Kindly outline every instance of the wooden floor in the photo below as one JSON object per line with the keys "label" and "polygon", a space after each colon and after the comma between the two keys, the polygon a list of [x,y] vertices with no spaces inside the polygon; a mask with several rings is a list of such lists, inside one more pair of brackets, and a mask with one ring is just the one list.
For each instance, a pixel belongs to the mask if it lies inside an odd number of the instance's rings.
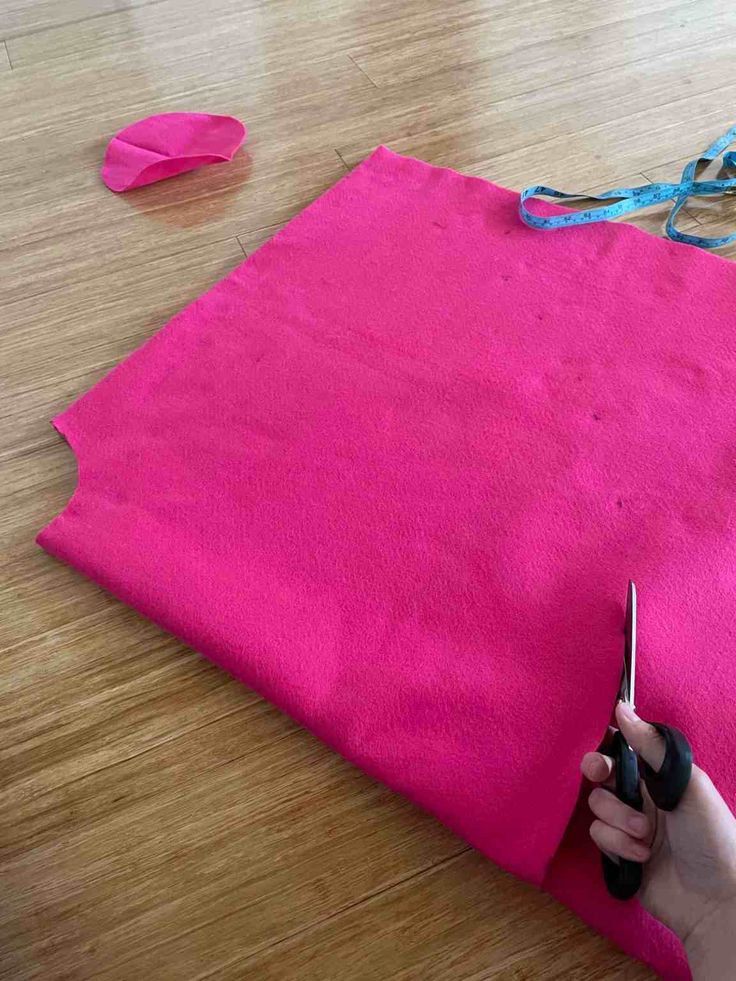
{"label": "wooden floor", "polygon": [[[239,684],[48,557],[34,545],[34,535],[63,505],[75,485],[75,462],[46,422],[206,287],[211,285],[378,144],[516,187],[535,180],[586,189],[668,177],[735,121],[736,12],[732,0],[606,0],[181,0],[3,0],[0,13],[0,221],[2,302],[0,436],[2,465],[0,531],[3,556],[0,721],[2,739],[0,977],[15,979],[297,979],[301,981],[509,979],[642,979],[649,976],[551,900],[493,868],[437,823],[364,777]],[[118,197],[104,189],[97,173],[110,134],[136,118],[171,109],[232,113],[247,122],[252,138],[233,161]],[[736,222],[736,202],[694,203],[682,224],[712,234]],[[662,211],[642,221],[657,231]]]}

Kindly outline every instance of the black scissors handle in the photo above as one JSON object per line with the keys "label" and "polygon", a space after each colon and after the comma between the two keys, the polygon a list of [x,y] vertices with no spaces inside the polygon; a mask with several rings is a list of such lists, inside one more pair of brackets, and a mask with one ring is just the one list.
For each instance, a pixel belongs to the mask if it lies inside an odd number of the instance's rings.
{"label": "black scissors handle", "polygon": [[687,787],[691,777],[693,759],[691,746],[684,734],[677,728],[659,723],[649,723],[663,736],[665,743],[665,756],[659,771],[654,771],[644,760],[641,767],[642,776],[650,796],[657,807],[665,811],[672,811],[677,807]]}
{"label": "black scissors handle", "polygon": [[[616,786],[615,791],[616,797],[637,811],[643,811],[643,800],[640,787],[638,758],[636,754],[628,745],[620,731],[615,732],[611,746],[606,751],[614,760]],[[621,858],[615,860],[603,853],[601,857],[605,883],[610,895],[621,900],[627,900],[633,897],[641,886],[643,868],[641,863]]]}
{"label": "black scissors handle", "polygon": [[[665,756],[661,767],[657,772],[642,760],[641,776],[654,803],[660,810],[671,811],[675,809],[687,788],[692,773],[692,749],[687,739],[679,729],[658,723],[652,723],[665,740]],[[643,801],[640,786],[640,773],[637,755],[628,745],[618,730],[607,753],[613,757],[616,779],[615,796],[636,810],[643,811]],[[632,898],[641,887],[643,864],[625,859],[614,860],[603,853],[602,860],[604,878],[609,894],[615,898],[625,900]]]}

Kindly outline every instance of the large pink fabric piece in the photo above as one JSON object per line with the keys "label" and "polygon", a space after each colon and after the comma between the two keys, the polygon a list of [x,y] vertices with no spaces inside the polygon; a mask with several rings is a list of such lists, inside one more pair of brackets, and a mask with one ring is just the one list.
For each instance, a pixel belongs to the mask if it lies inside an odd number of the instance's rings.
{"label": "large pink fabric piece", "polygon": [[680,726],[732,805],[736,794],[734,709],[736,361],[733,324],[736,266],[615,223],[545,234],[525,227],[517,216],[518,196],[504,189],[380,149],[54,421],[78,455],[80,484],[65,511],[38,536],[44,546],[259,691],[357,765],[427,809],[496,862],[559,896],[595,927],[669,978],[688,977],[678,942],[637,906],[607,898],[583,808],[571,823],[580,792],[579,758],[599,743],[612,713],[622,663],[623,598],[630,577],[640,592],[638,705],[643,715]]}

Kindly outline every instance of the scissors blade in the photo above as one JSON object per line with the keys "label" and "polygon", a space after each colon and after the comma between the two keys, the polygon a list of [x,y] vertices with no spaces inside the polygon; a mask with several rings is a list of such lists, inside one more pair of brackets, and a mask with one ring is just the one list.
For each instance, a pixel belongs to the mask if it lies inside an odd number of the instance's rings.
{"label": "scissors blade", "polygon": [[637,593],[634,581],[629,581],[627,594],[625,628],[624,663],[622,676],[620,697],[634,708],[636,660]]}

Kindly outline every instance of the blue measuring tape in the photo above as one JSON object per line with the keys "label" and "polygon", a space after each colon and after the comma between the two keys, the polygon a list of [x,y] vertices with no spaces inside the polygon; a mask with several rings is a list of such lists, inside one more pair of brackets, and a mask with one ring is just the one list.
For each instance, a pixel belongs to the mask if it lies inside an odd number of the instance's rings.
{"label": "blue measuring tape", "polygon": [[[713,180],[695,180],[698,167],[717,159],[723,152],[722,171],[736,172],[736,151],[724,152],[736,139],[736,125],[713,144],[699,157],[691,161],[685,166],[679,183],[654,183],[631,188],[616,188],[599,195],[563,192],[541,185],[530,186],[522,191],[519,209],[520,216],[527,225],[539,229],[553,229],[608,220],[668,200],[674,201],[666,223],[666,234],[672,240],[704,248],[717,248],[736,241],[736,233],[713,238],[686,234],[675,227],[675,219],[686,201],[693,196],[714,196],[736,192],[736,177]],[[541,195],[558,199],[585,199],[604,202],[614,200],[615,203],[589,209],[548,217],[542,217],[531,212],[526,205],[527,200]]]}

